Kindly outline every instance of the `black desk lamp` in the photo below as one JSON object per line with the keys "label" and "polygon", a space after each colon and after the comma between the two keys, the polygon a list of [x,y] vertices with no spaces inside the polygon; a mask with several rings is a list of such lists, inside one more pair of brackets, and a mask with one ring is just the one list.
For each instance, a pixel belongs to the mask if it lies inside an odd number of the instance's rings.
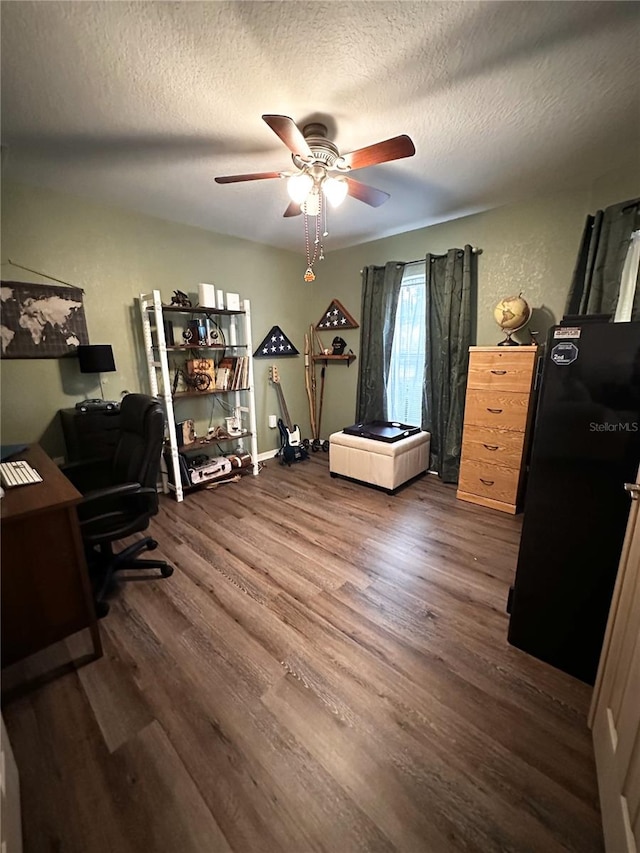
{"label": "black desk lamp", "polygon": [[76,404],[76,408],[85,411],[90,408],[117,408],[117,402],[105,401],[101,377],[102,372],[114,372],[116,368],[111,345],[79,345],[77,349],[80,372],[85,373],[98,373],[102,400],[86,400],[80,403]]}

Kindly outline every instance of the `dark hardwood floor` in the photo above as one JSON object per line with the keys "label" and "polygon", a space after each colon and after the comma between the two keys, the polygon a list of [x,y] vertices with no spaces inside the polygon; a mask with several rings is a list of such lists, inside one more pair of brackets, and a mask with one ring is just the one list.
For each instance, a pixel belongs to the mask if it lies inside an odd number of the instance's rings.
{"label": "dark hardwood floor", "polygon": [[288,469],[271,460],[258,477],[190,495],[181,505],[165,498],[152,527],[161,555],[177,568],[171,579],[123,585],[101,625],[106,657],[7,705],[3,712],[21,774],[25,853],[159,853],[400,851],[404,852],[489,851],[602,851],[594,762],[586,718],[590,688],[507,645],[505,602],[516,559],[521,519],[456,501],[455,490],[429,475],[394,496],[330,476],[323,453]]}

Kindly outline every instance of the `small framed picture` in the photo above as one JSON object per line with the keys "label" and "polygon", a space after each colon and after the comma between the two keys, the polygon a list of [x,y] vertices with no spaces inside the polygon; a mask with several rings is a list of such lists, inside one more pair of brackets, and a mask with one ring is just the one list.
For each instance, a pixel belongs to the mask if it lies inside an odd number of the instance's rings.
{"label": "small framed picture", "polygon": [[196,434],[194,421],[191,418],[182,422],[176,423],[176,436],[179,445],[188,445],[194,443],[196,438]]}
{"label": "small framed picture", "polygon": [[227,309],[229,310],[240,311],[240,298],[239,294],[235,293],[227,292],[226,296],[227,298]]}

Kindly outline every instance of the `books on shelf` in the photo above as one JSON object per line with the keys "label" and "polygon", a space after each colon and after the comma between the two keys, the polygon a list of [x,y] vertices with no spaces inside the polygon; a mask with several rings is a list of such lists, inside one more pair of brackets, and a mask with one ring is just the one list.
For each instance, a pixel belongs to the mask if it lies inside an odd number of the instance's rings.
{"label": "books on shelf", "polygon": [[234,364],[234,359],[231,357],[224,357],[219,363],[216,370],[216,379],[215,386],[216,390],[228,390],[229,386],[230,376],[233,370]]}
{"label": "books on shelf", "polygon": [[216,373],[215,389],[223,391],[244,389],[248,387],[249,369],[249,356],[240,356],[238,357],[226,357],[222,359],[218,365]]}
{"label": "books on shelf", "polygon": [[249,360],[247,356],[242,356],[237,358],[236,369],[234,379],[233,389],[237,390],[248,387],[248,376]]}

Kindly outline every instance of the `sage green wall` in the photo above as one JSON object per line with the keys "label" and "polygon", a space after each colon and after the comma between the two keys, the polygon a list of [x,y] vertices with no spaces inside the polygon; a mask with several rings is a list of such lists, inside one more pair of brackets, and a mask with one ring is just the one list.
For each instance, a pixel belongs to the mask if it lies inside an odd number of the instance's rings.
{"label": "sage green wall", "polygon": [[[123,390],[148,391],[136,298],[141,293],[158,288],[167,302],[176,287],[197,296],[197,283],[205,280],[251,300],[254,348],[274,324],[280,325],[302,354],[308,324],[315,325],[335,297],[359,321],[362,267],[392,260],[412,260],[467,243],[483,248],[478,264],[478,344],[493,344],[501,337],[492,317],[493,306],[501,297],[521,291],[536,310],[531,327],[543,331],[562,315],[586,213],[640,194],[639,176],[620,171],[601,176],[584,189],[520,203],[333,252],[329,237],[326,260],[317,265],[317,280],[311,284],[303,283],[304,261],[302,255],[86,201],[71,195],[19,185],[4,186],[2,213],[2,276],[3,280],[48,281],[5,264],[8,258],[83,287],[90,341],[113,344],[118,373],[104,375],[105,397],[117,399]],[[75,359],[58,360],[3,360],[0,364],[3,442],[38,441],[54,456],[64,455],[56,411],[99,392],[93,377],[80,375]],[[334,363],[326,367],[322,438],[354,421],[358,360],[350,367]],[[278,434],[267,427],[268,414],[278,413],[276,395],[268,380],[268,360],[256,359],[255,372],[259,451],[264,452],[278,447]],[[292,419],[309,435],[303,357],[277,360]],[[211,397],[189,403],[183,417],[195,417],[200,433],[209,424]],[[340,332],[354,352],[359,355],[360,329]],[[334,334],[320,333],[327,348]],[[223,411],[215,409],[214,424],[222,421]],[[318,395],[322,379],[317,371]]]}
{"label": "sage green wall", "polygon": [[[198,281],[212,282],[225,291],[237,292],[251,301],[254,348],[274,324],[278,324],[302,352],[307,313],[300,296],[299,273],[301,257],[285,251],[203,230],[96,204],[63,193],[17,185],[3,187],[2,220],[2,279],[48,283],[44,279],[5,264],[8,259],[82,287],[85,291],[85,306],[90,342],[113,344],[117,372],[102,376],[106,399],[119,399],[123,390],[149,392],[137,300],[139,293],[159,289],[167,303],[176,287],[196,296]],[[96,377],[79,374],[76,359],[1,360],[2,442],[40,441],[51,456],[64,456],[64,446],[56,412],[83,399],[100,395]],[[278,431],[267,428],[268,414],[279,412],[275,392],[268,382],[268,360],[255,360],[256,398],[259,452],[278,447]],[[277,361],[291,412],[307,412],[302,356]],[[213,396],[178,404],[177,415],[195,417],[200,433],[208,426]],[[216,406],[214,424],[223,423],[224,412]]]}
{"label": "sage green wall", "polygon": [[[493,319],[493,307],[502,297],[521,292],[535,310],[530,327],[543,333],[562,316],[586,215],[614,203],[640,195],[640,172],[617,171],[601,176],[582,191],[567,192],[504,207],[333,252],[328,239],[326,258],[317,268],[317,279],[309,288],[311,321],[317,322],[332,299],[336,297],[356,319],[360,318],[361,284],[360,270],[367,265],[382,265],[390,260],[407,261],[423,258],[427,252],[442,253],[453,247],[469,244],[484,249],[478,260],[477,344],[493,345],[503,338]],[[323,437],[354,422],[358,366],[358,361],[348,368],[342,363],[327,366],[322,429]],[[340,333],[358,356],[360,350],[360,329]],[[326,347],[330,345],[333,335],[321,334]]]}

